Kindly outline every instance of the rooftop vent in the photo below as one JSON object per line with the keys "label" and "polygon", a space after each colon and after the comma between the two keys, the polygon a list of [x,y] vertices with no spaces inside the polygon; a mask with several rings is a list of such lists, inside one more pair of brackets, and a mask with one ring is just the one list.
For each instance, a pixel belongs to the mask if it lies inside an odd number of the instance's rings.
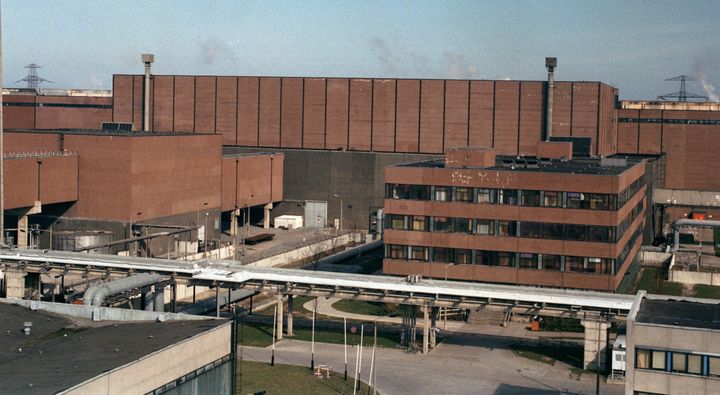
{"label": "rooftop vent", "polygon": [[101,131],[114,132],[132,132],[132,123],[109,122],[103,122],[101,126]]}

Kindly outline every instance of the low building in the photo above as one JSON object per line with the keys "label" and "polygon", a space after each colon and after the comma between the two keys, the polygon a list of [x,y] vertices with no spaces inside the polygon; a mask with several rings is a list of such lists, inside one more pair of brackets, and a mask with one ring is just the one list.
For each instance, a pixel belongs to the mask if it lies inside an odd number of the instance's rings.
{"label": "low building", "polygon": [[[0,394],[36,393],[83,394],[145,394],[149,393],[186,394],[231,394],[233,383],[232,322],[224,319],[199,319],[195,316],[70,305],[44,302],[0,299],[0,328],[3,334],[0,338]],[[103,316],[112,318],[116,321],[100,321]]]}
{"label": "low building", "polygon": [[720,302],[716,300],[708,300],[647,295],[641,292],[638,296],[633,308],[628,317],[626,394],[717,394],[720,389]]}
{"label": "low building", "polygon": [[445,159],[386,167],[385,236],[386,251],[383,272],[393,275],[421,274],[429,277],[502,283],[614,291],[618,289],[642,242],[646,203],[645,161],[629,159],[572,159],[572,142],[550,142],[541,144],[540,157],[516,157],[496,156],[494,150],[458,149],[446,154]]}

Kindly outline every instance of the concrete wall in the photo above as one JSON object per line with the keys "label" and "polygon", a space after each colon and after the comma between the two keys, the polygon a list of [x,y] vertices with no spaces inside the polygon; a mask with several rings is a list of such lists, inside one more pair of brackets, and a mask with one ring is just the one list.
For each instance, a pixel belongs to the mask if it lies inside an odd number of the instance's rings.
{"label": "concrete wall", "polygon": [[[439,154],[453,147],[476,146],[495,147],[503,154],[534,154],[536,145],[542,138],[545,103],[545,81],[403,80],[393,79],[249,77],[184,76],[156,75],[151,78],[151,121],[153,131],[188,131],[222,134],[224,145],[266,147]],[[556,136],[592,137],[592,154],[615,154],[616,129],[615,88],[598,82],[556,82],[553,129]],[[139,120],[143,112],[141,100],[143,80],[139,75],[114,75],[113,84],[114,97],[113,120],[134,123],[136,129],[141,127]]]}
{"label": "concrete wall", "polygon": [[669,281],[693,285],[696,284],[703,284],[716,286],[720,286],[720,273],[697,272],[677,270],[668,270]]}
{"label": "concrete wall", "polygon": [[222,211],[231,211],[237,208],[241,208],[262,205],[271,202],[280,202],[283,197],[283,176],[284,154],[260,154],[250,155],[229,155],[223,156],[222,163]]}
{"label": "concrete wall", "polygon": [[5,209],[10,209],[24,207],[32,207],[36,201],[46,204],[75,201],[78,197],[78,163],[79,159],[77,155],[67,156],[32,156],[21,158],[13,158],[4,160],[5,172]]}
{"label": "concrete wall", "polygon": [[75,96],[11,95],[3,95],[3,117],[4,127],[10,129],[100,129],[102,122],[109,122],[112,117],[113,97]]}
{"label": "concrete wall", "polygon": [[720,129],[720,124],[702,124],[703,121],[720,122],[720,111],[620,109],[618,113],[618,152],[626,154],[654,154],[667,153],[665,187],[671,189],[685,189],[707,191],[720,191],[720,178],[708,176],[708,163],[714,163],[716,154],[720,148],[720,140],[716,137]]}
{"label": "concrete wall", "polygon": [[149,392],[190,372],[200,368],[229,354],[231,341],[231,321],[226,324],[212,329],[141,358],[133,362],[112,370],[67,390],[62,394],[140,394]]}
{"label": "concrete wall", "polygon": [[[432,155],[310,150],[299,150],[277,149],[284,154],[283,196],[284,202],[276,206],[272,211],[273,218],[283,214],[304,215],[303,200],[314,200],[327,202],[329,224],[340,217],[340,199],[333,196],[336,194],[343,197],[343,227],[347,229],[368,229],[369,215],[383,207],[385,182],[384,171],[386,165],[441,158]],[[262,151],[256,148],[233,147],[232,152],[251,152]]]}

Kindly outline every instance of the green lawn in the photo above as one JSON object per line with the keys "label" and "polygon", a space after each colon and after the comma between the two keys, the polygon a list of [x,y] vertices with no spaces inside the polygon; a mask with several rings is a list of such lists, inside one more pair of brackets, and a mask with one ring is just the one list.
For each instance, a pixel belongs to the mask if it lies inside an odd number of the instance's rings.
{"label": "green lawn", "polygon": [[[344,367],[334,366],[335,372],[327,379],[321,379],[314,377],[312,371],[307,367],[276,364],[272,366],[267,363],[244,361],[238,367],[237,394],[251,394],[263,391],[267,394],[313,394],[317,395],[332,394],[352,394],[354,382],[350,376],[346,382],[343,378],[343,372],[336,372]],[[360,391],[357,393],[368,394],[368,386],[361,382]],[[366,377],[369,372],[365,372]]]}
{"label": "green lawn", "polygon": [[700,298],[720,299],[720,286],[713,286],[701,284],[696,284],[694,290],[695,288],[695,297]]}
{"label": "green lawn", "polygon": [[584,328],[581,324],[579,319],[568,318],[554,317],[543,317],[541,323],[541,330],[546,331],[569,332],[584,332]]}
{"label": "green lawn", "polygon": [[[272,341],[272,326],[268,325],[252,323],[245,323],[238,331],[239,342],[244,345],[262,347],[266,347],[270,345]],[[325,329],[316,329],[315,334],[315,341],[320,343],[343,344],[344,338],[342,329],[337,331],[333,331]],[[378,331],[377,343],[379,347],[386,347],[393,348],[399,346],[400,338],[399,333]],[[294,336],[290,337],[284,336],[284,338],[305,341],[311,341],[312,334],[310,328],[294,328]],[[347,345],[359,344],[360,340],[360,328],[358,324],[354,324],[357,330],[355,334],[351,334],[351,324],[348,322]],[[372,346],[373,340],[372,324],[365,325],[365,330],[363,342],[363,346]]]}
{"label": "green lawn", "polygon": [[665,281],[661,279],[658,281],[658,276],[660,275],[657,269],[653,268],[643,268],[637,284],[637,290],[644,290],[652,294],[656,294],[680,296],[683,289],[682,284]]}
{"label": "green lawn", "polygon": [[396,317],[400,315],[400,309],[399,305],[386,303],[361,301],[357,300],[343,299],[333,304],[333,307],[338,310],[349,313],[358,314],[378,316]]}

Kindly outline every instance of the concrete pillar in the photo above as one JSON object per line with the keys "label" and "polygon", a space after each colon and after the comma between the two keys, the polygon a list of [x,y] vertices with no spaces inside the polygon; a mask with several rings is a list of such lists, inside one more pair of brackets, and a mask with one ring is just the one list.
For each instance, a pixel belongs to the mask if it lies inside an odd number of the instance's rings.
{"label": "concrete pillar", "polygon": [[236,209],[232,212],[231,217],[231,227],[230,232],[231,236],[235,237],[238,233],[238,217],[240,214],[240,209]]}
{"label": "concrete pillar", "polygon": [[434,349],[436,346],[436,331],[437,333],[436,325],[437,317],[439,309],[438,307],[432,307],[431,313],[431,317],[430,340],[430,349]]}
{"label": "concrete pillar", "polygon": [[288,295],[287,310],[287,324],[286,335],[290,337],[293,336],[293,309],[294,311],[293,304],[293,295]]}
{"label": "concrete pillar", "polygon": [[270,228],[270,211],[273,207],[273,203],[271,202],[269,203],[268,203],[264,206],[264,210],[263,227],[266,229]]}
{"label": "concrete pillar", "polygon": [[5,291],[6,297],[11,298],[24,298],[25,294],[25,277],[27,274],[24,270],[7,268],[4,272],[6,288]]}
{"label": "concrete pillar", "polygon": [[276,330],[277,336],[277,340],[282,340],[283,336],[283,295],[278,293],[277,298],[277,332]]}
{"label": "concrete pillar", "polygon": [[585,370],[596,370],[599,356],[599,365],[601,370],[604,370],[606,365],[608,330],[610,323],[606,321],[594,320],[582,320],[581,323],[585,328],[584,349],[584,355],[583,366]]}
{"label": "concrete pillar", "polygon": [[429,350],[429,338],[430,316],[429,311],[430,309],[426,304],[421,307],[423,314],[423,344],[422,353],[427,354]]}
{"label": "concrete pillar", "polygon": [[144,310],[147,311],[153,311],[154,309],[154,296],[152,291],[149,290],[143,294],[144,302]]}
{"label": "concrete pillar", "polygon": [[163,312],[164,310],[164,287],[156,285],[155,287],[154,298],[154,311],[159,312]]}
{"label": "concrete pillar", "polygon": [[18,248],[28,248],[29,222],[29,218],[27,214],[19,217],[17,227],[17,237],[16,244]]}

